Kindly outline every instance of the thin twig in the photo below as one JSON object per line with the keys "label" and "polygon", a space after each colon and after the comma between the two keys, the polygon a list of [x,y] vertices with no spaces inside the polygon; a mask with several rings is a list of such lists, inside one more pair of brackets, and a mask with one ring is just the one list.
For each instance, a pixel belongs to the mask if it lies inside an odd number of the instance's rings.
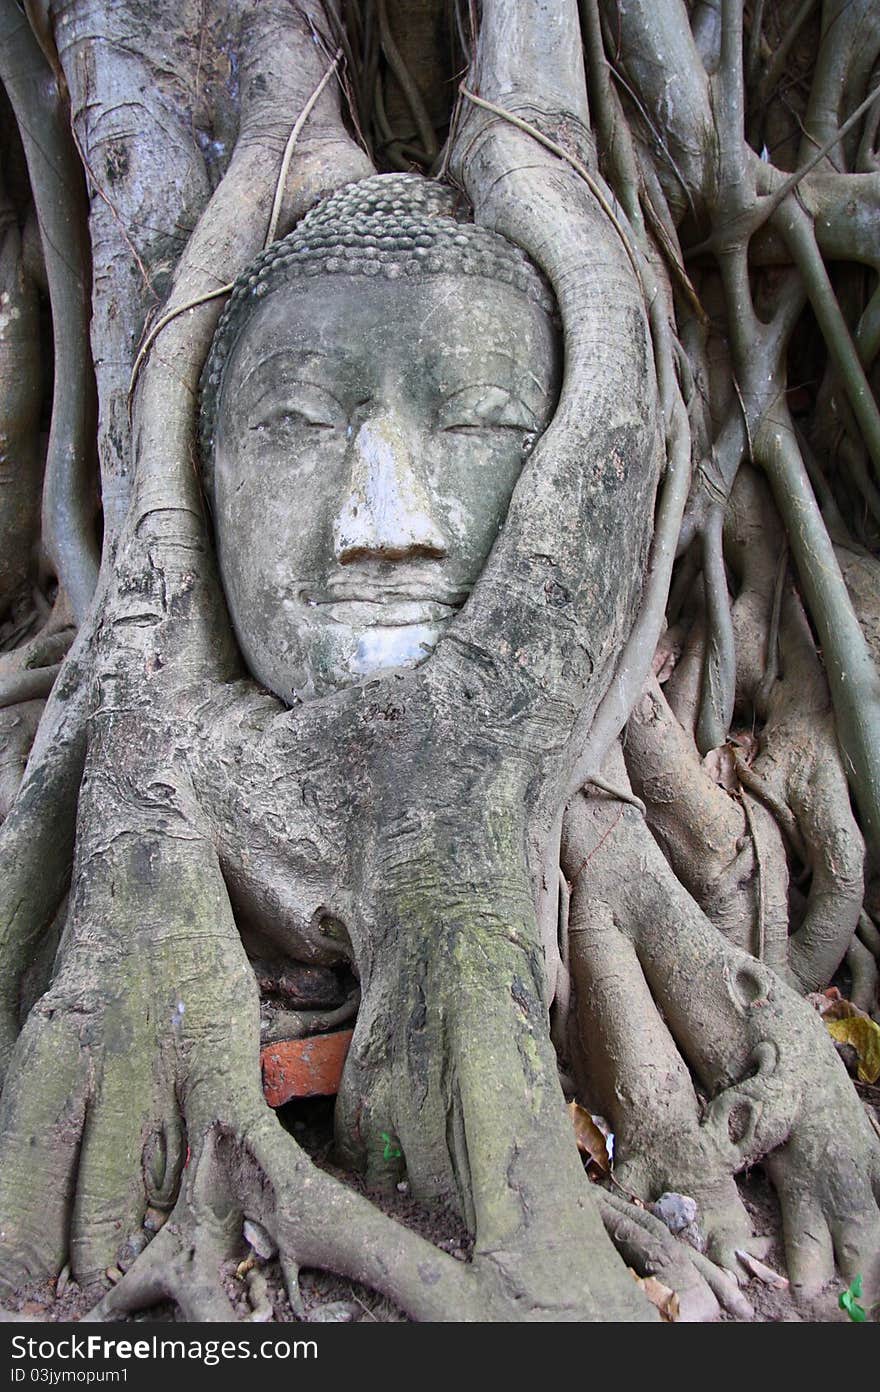
{"label": "thin twig", "polygon": [[310,114],[330,80],[336,71],[343,56],[342,47],[338,48],[330,66],[324,74],[305,104],[292,129],[286,145],[276,186],[275,195],[264,247],[268,246],[275,241],[287,175],[294,149],[303,128]]}
{"label": "thin twig", "polygon": [[129,388],[129,405],[133,395],[139,372],[144,361],[160,332],[171,322],[185,312],[221,296],[229,294],[234,286],[231,281],[216,289],[190,299],[175,307],[157,321],[148,334],[136,357],[132,370]]}
{"label": "thin twig", "polygon": [[[287,142],[278,176],[270,219],[264,244],[264,249],[274,241],[280,215],[284,189],[291,158],[299,136],[307,119],[342,58],[342,48],[337,51],[331,64],[308,99],[294,124]],[[129,406],[132,398],[139,373],[145,359],[162,330],[181,314],[231,292],[234,282],[230,282],[192,298],[173,308],[160,318],[148,333],[136,357],[132,370],[129,388]]]}
{"label": "thin twig", "polygon": [[648,300],[643,273],[637,252],[633,246],[628,234],[596,181],[581,161],[569,153],[565,148],[542,133],[538,128],[497,104],[487,101],[468,90],[462,82],[459,88],[461,94],[477,106],[503,119],[530,136],[554,154],[569,164],[587,185],[618,234],[637,277],[644,296]]}

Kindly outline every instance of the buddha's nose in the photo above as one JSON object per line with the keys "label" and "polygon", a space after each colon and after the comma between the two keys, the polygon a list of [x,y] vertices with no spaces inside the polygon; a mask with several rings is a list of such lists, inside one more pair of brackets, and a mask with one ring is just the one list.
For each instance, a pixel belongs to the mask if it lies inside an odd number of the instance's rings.
{"label": "buddha's nose", "polygon": [[432,514],[430,501],[415,466],[414,446],[403,424],[389,412],[369,418],[361,425],[353,441],[348,491],[333,524],[334,551],[338,562],[346,564],[366,557],[390,561],[416,557],[444,558],[447,553],[446,539]]}

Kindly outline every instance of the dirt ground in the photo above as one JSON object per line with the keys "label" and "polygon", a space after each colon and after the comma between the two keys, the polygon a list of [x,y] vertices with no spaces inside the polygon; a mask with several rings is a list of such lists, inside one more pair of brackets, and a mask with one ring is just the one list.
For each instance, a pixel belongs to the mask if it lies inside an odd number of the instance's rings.
{"label": "dirt ground", "polygon": [[[404,1321],[408,1318],[387,1299],[352,1282],[324,1273],[307,1271],[301,1275],[301,1289],[307,1322]],[[0,1321],[78,1321],[97,1301],[110,1282],[83,1290],[73,1281],[23,1287],[0,1308]],[[468,1261],[472,1244],[458,1217],[444,1206],[425,1207],[410,1197],[403,1183],[391,1194],[370,1195],[387,1213],[462,1261]],[[835,1282],[808,1305],[795,1303],[787,1286],[778,1288],[754,1277],[746,1277],[743,1289],[759,1322],[848,1322],[848,1316],[837,1304],[843,1283]],[[332,1162],[332,1097],[290,1104],[282,1110],[282,1120],[321,1167],[359,1188],[358,1179],[337,1169]],[[777,1272],[784,1272],[779,1208],[771,1186],[761,1166],[756,1166],[737,1181],[757,1234],[771,1238],[772,1244],[764,1261]],[[286,1296],[277,1261],[259,1263],[266,1279],[272,1319],[277,1322],[296,1321]],[[246,1279],[233,1262],[226,1273],[226,1289],[243,1315],[248,1308]],[[880,1128],[880,1087],[855,1084],[869,1113]],[[133,1317],[135,1321],[175,1321],[174,1307],[163,1305]]]}

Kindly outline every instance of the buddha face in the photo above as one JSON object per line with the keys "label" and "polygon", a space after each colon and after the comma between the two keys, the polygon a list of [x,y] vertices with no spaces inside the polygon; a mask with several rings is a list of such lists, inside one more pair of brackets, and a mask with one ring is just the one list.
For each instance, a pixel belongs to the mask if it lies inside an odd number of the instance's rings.
{"label": "buddha face", "polygon": [[506,515],[510,497],[532,442],[548,423],[557,397],[559,338],[547,312],[518,288],[486,278],[442,273],[393,280],[343,275],[290,278],[255,307],[240,332],[224,372],[214,435],[214,505],[222,579],[237,637],[252,673],[288,704],[359,682],[376,671],[415,665],[426,659],[471,591]]}

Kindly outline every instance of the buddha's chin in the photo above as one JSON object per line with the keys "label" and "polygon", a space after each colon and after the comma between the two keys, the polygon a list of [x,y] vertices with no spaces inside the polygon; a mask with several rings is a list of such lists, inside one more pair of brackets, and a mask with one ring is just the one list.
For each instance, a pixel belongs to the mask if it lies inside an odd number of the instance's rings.
{"label": "buddha's chin", "polygon": [[294,633],[287,632],[288,642],[278,641],[280,635],[276,634],[274,643],[254,641],[245,628],[239,631],[239,638],[250,669],[254,676],[289,705],[324,697],[387,671],[414,668],[430,656],[449,622],[446,618],[430,622],[387,625],[350,625],[336,621],[330,623],[318,621],[310,614],[311,623],[298,625]]}
{"label": "buddha's chin", "polygon": [[348,661],[348,669],[354,681],[374,673],[396,668],[411,668],[426,660],[434,649],[441,635],[443,624],[438,622],[389,626],[375,625],[359,631],[353,630],[352,635],[356,640],[354,650]]}

